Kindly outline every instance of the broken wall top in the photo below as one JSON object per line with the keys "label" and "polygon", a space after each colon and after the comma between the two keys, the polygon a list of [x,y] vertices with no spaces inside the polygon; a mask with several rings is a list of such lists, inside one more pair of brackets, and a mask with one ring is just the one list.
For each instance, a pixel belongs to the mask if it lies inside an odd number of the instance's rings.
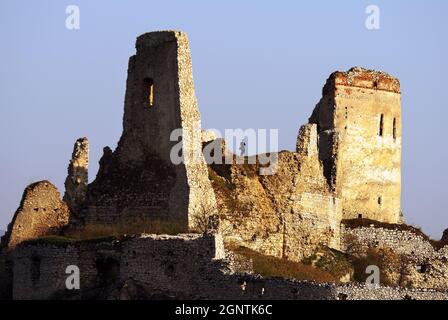
{"label": "broken wall top", "polygon": [[157,46],[165,42],[175,42],[178,38],[182,37],[186,37],[186,33],[180,31],[172,30],[165,30],[161,31],[148,32],[137,37],[136,44],[135,46],[138,52],[142,48],[148,47]]}
{"label": "broken wall top", "polygon": [[371,70],[359,67],[354,67],[346,71],[337,71],[332,73],[328,79],[323,89],[323,95],[328,94],[335,86],[339,85],[357,87],[369,89],[373,89],[393,92],[400,94],[400,83],[398,79],[384,72],[380,71]]}

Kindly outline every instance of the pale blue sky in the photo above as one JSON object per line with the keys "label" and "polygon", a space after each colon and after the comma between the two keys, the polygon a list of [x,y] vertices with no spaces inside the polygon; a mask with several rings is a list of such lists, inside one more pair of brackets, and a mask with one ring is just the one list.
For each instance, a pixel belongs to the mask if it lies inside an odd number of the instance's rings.
{"label": "pale blue sky", "polygon": [[[444,200],[448,195],[446,184],[448,155],[444,124],[448,115],[445,78],[448,74],[447,1],[310,1],[306,3],[301,1],[78,1],[36,1],[0,0],[0,162],[0,229],[5,229],[18,205],[25,186],[33,181],[48,179],[55,183],[62,193],[67,166],[75,139],[82,136],[89,136],[91,151],[90,180],[94,179],[103,146],[115,147],[121,131],[127,60],[134,52],[135,37],[145,32],[163,29],[178,29],[188,32],[192,48],[194,77],[204,128],[279,128],[280,148],[293,150],[299,125],[304,124],[320,97],[323,84],[332,71],[358,66],[384,70],[400,78],[402,91],[403,127],[403,187],[402,204],[407,222],[420,226],[434,237],[439,238],[444,228],[448,227],[448,217]],[[381,11],[381,30],[370,31],[364,27],[365,9],[368,4],[377,4]],[[65,7],[70,4],[79,5],[81,12],[81,30],[71,32],[65,28]]]}

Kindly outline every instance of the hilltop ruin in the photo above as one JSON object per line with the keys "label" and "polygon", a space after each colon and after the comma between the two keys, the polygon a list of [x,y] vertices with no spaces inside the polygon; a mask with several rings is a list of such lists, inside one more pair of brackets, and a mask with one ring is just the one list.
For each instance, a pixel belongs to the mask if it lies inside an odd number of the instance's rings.
{"label": "hilltop ruin", "polygon": [[[89,277],[82,281],[92,289],[111,274],[122,283],[127,281],[126,275],[135,274],[134,280],[140,278],[146,290],[162,290],[192,297],[196,289],[205,290],[200,284],[203,273],[187,283],[167,284],[188,270],[201,273],[206,269],[213,284],[220,283],[224,291],[203,293],[209,298],[216,294],[235,298],[241,290],[235,287],[237,270],[251,273],[250,267],[237,268],[237,259],[225,247],[244,247],[260,254],[297,262],[311,256],[324,247],[355,255],[359,253],[348,245],[351,236],[361,237],[361,243],[372,241],[366,234],[344,227],[344,221],[353,219],[366,220],[398,226],[403,223],[400,207],[401,179],[401,96],[399,80],[385,73],[361,68],[333,72],[324,85],[322,97],[312,112],[308,124],[299,127],[296,150],[276,152],[275,174],[261,175],[262,164],[232,155],[222,139],[217,139],[201,128],[199,111],[195,95],[188,39],[185,33],[176,31],[149,32],[137,38],[135,55],[129,59],[122,132],[116,151],[105,146],[96,179],[88,185],[88,141],[86,137],[77,141],[69,164],[63,200],[50,182],[40,182],[27,188],[20,206],[2,241],[4,274],[14,275],[13,291],[16,298],[49,298],[64,291],[63,282],[50,283],[49,279],[63,277],[63,266],[68,263],[84,266]],[[50,235],[71,236],[81,234],[87,226],[126,226],[140,222],[141,230],[123,231],[124,240],[111,245],[109,240],[91,243],[67,242],[61,250],[46,243],[41,237]],[[287,292],[296,284],[287,282],[271,284],[278,294],[287,298],[338,298],[338,289],[332,286],[319,289],[321,293],[292,296]],[[204,233],[202,238],[196,235],[162,236],[136,236],[129,238],[129,233],[148,233],[146,222],[162,222],[176,227],[177,233]],[[231,162],[210,163],[204,156],[203,149],[212,144],[222,159],[230,154]],[[424,259],[444,260],[446,252],[442,250],[411,263],[425,264]],[[433,288],[448,289],[447,281],[436,278]],[[205,259],[204,270],[196,270],[192,259]],[[155,287],[151,276],[164,271],[159,287]],[[181,152],[181,162],[173,162],[173,150]],[[218,271],[220,263],[227,266],[229,277]],[[138,255],[151,256],[155,264],[148,263]],[[422,288],[424,280],[406,282]],[[173,137],[175,131],[180,129],[182,136],[179,150],[179,136]],[[443,263],[436,269],[443,273],[448,271]],[[256,278],[249,278],[248,282],[258,286]],[[361,251],[366,253],[366,245],[360,244]],[[176,254],[177,247],[186,254]],[[161,233],[150,228],[151,233]],[[407,251],[402,255],[413,255]]]}

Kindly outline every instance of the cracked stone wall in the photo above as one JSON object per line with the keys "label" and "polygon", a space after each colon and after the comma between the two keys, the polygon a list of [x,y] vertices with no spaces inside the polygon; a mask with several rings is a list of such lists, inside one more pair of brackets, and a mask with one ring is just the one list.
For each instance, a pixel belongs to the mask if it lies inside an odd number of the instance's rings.
{"label": "cracked stone wall", "polygon": [[322,98],[310,118],[310,123],[318,124],[320,157],[325,167],[325,174],[329,182],[342,202],[343,218],[348,219],[362,217],[384,222],[395,223],[400,222],[401,162],[401,116],[400,85],[397,79],[385,73],[359,68],[353,68],[346,72],[336,72],[331,75],[324,86]]}
{"label": "cracked stone wall", "polygon": [[[195,215],[200,214],[203,207],[211,215],[216,214],[216,202],[207,173],[207,169],[202,153],[200,116],[195,95],[188,39],[185,33],[174,31],[150,32],[138,37],[136,44],[137,54],[131,57],[129,62],[122,135],[117,148],[113,153],[106,149],[96,179],[88,188],[85,208],[81,213],[81,220],[87,224],[101,224],[124,223],[142,218],[158,218],[180,222],[185,226],[185,230],[195,228]],[[182,147],[183,162],[174,164],[170,157],[171,152],[176,145]],[[170,136],[175,129],[181,129],[182,139]]]}

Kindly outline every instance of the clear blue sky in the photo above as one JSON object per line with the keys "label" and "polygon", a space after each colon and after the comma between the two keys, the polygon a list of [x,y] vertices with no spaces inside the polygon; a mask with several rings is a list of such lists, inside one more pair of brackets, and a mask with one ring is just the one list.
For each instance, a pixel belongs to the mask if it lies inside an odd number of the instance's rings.
{"label": "clear blue sky", "polygon": [[[188,32],[192,48],[194,77],[204,128],[279,128],[280,148],[293,150],[299,125],[304,124],[320,97],[323,84],[332,71],[358,66],[384,70],[400,78],[402,90],[403,130],[403,184],[402,205],[407,222],[420,226],[434,237],[439,238],[444,228],[448,227],[448,217],[446,208],[448,171],[445,167],[448,163],[445,121],[448,117],[446,78],[448,74],[447,1],[310,1],[306,3],[301,1],[83,1],[36,1],[0,0],[0,162],[0,229],[5,229],[18,205],[25,186],[34,181],[48,179],[55,183],[63,194],[63,183],[75,139],[82,136],[89,137],[91,149],[90,181],[95,177],[102,148],[107,145],[115,147],[121,131],[127,60],[134,52],[135,37],[145,32],[163,29],[178,29]],[[65,7],[71,4],[79,5],[81,13],[81,28],[77,32],[65,29]],[[378,5],[381,11],[380,30],[370,31],[365,28],[365,7],[370,4]]]}

